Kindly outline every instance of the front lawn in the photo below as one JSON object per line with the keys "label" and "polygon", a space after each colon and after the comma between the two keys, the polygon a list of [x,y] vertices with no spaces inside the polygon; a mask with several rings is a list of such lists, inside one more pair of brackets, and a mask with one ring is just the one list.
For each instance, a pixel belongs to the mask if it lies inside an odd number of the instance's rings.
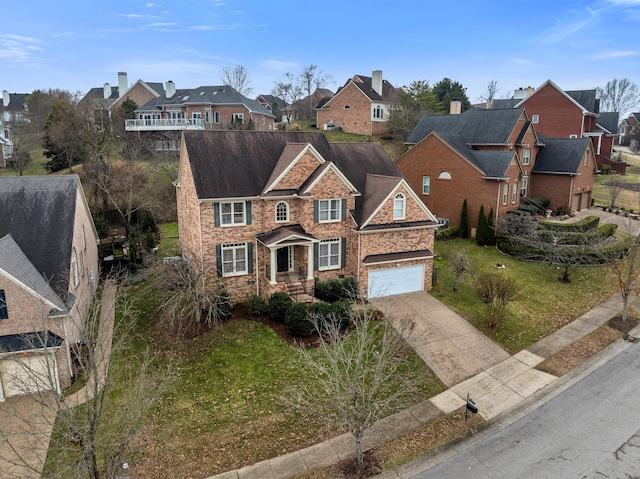
{"label": "front lawn", "polygon": [[[549,265],[517,260],[502,254],[493,247],[479,247],[471,240],[458,240],[438,241],[435,246],[437,273],[437,284],[431,292],[437,298],[512,353],[518,352],[564,326],[588,311],[615,291],[614,285],[606,280],[606,267],[584,267],[576,269],[571,275],[571,284],[564,284],[558,281],[561,272]],[[508,305],[505,319],[495,332],[486,327],[485,306],[475,294],[472,275],[464,274],[457,293],[452,292],[454,273],[449,261],[460,249],[466,249],[475,275],[492,272],[508,276],[516,280],[521,289],[517,299]],[[497,264],[503,264],[505,269],[498,269]]]}
{"label": "front lawn", "polygon": [[[128,288],[129,295],[142,299],[140,328],[157,354],[164,356],[177,367],[179,376],[174,392],[168,396],[151,416],[136,442],[142,446],[129,460],[136,477],[155,478],[201,478],[277,456],[320,442],[343,432],[318,420],[302,417],[287,406],[281,399],[288,386],[300,380],[299,373],[292,363],[297,360],[296,349],[266,325],[243,318],[233,318],[221,327],[195,339],[179,343],[169,341],[154,328],[153,293],[148,282]],[[420,391],[422,400],[441,392],[446,387],[424,366]],[[422,363],[411,351],[412,361]]]}

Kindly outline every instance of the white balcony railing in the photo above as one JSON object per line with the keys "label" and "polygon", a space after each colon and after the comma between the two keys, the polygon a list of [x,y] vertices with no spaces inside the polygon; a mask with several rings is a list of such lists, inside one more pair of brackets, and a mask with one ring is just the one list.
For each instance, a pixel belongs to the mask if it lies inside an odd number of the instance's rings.
{"label": "white balcony railing", "polygon": [[125,120],[125,129],[128,131],[147,131],[170,130],[197,129],[204,129],[204,123],[202,119],[186,119],[131,119]]}

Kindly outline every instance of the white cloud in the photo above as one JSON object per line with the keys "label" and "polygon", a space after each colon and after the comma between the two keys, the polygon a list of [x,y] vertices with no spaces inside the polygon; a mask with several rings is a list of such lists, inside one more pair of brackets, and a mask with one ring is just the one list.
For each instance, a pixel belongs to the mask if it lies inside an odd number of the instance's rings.
{"label": "white cloud", "polygon": [[35,61],[37,53],[44,50],[37,45],[41,43],[37,38],[8,34],[0,34],[0,58],[1,58],[10,62],[24,62]]}
{"label": "white cloud", "polygon": [[539,45],[549,45],[557,43],[565,39],[590,26],[597,21],[599,12],[586,7],[585,12],[567,12],[563,18],[556,18],[555,25],[545,30],[529,41],[529,43]]}
{"label": "white cloud", "polygon": [[638,55],[639,53],[638,51],[630,50],[611,50],[609,51],[604,51],[600,53],[594,54],[589,56],[589,58],[594,59],[611,59],[624,58]]}

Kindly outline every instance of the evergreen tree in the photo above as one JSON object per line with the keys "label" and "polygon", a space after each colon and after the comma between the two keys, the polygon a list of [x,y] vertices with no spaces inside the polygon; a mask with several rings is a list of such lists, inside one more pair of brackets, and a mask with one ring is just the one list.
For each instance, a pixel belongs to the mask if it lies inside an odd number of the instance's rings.
{"label": "evergreen tree", "polygon": [[465,199],[463,203],[460,222],[459,229],[459,234],[461,238],[469,238],[469,224],[468,213],[467,200]]}
{"label": "evergreen tree", "polygon": [[496,243],[495,224],[494,213],[491,207],[487,220],[487,225],[486,244],[493,247]]}
{"label": "evergreen tree", "polygon": [[476,241],[479,246],[485,246],[487,243],[487,220],[484,211],[484,207],[485,206],[481,205],[479,212],[477,223],[476,232]]}

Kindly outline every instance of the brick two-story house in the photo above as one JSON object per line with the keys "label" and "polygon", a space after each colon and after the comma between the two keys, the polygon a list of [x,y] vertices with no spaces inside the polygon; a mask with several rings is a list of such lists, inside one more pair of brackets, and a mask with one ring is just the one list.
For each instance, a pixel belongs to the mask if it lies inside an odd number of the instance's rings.
{"label": "brick two-story house", "polygon": [[[545,197],[550,199],[552,208],[570,212],[589,207],[593,181],[594,159],[587,159],[587,166],[562,155],[570,150],[572,155],[581,148],[588,157],[586,143],[578,139],[570,140],[561,148],[556,144],[545,153],[543,167],[537,164],[537,159],[546,146],[538,135],[525,110],[509,108],[505,109],[472,109],[458,115],[424,115],[410,135],[406,143],[409,149],[396,160],[396,164],[430,210],[439,217],[447,218],[452,225],[459,224],[463,202],[467,200],[470,227],[475,228],[480,208],[484,206],[485,214],[492,208],[496,218],[503,216],[510,210],[516,209],[530,197]],[[550,183],[557,189],[549,188]]]}
{"label": "brick two-story house", "polygon": [[629,118],[623,119],[618,128],[618,144],[626,146],[632,146],[637,147],[640,136],[640,112],[630,113]]}
{"label": "brick two-story house", "polygon": [[277,291],[310,293],[315,280],[348,277],[358,280],[363,295],[372,296],[430,289],[431,281],[435,218],[417,196],[378,143],[328,143],[323,133],[297,132],[184,131],[177,190],[179,226],[182,253],[204,269],[212,282],[218,279],[225,284],[233,302],[241,301],[254,293],[266,296]]}
{"label": "brick two-story house", "polygon": [[26,100],[29,94],[23,93],[13,93],[3,90],[0,100],[0,167],[5,168],[13,153],[14,145],[11,131],[13,126],[18,123],[29,121],[26,113],[27,109]]}
{"label": "brick two-story house", "polygon": [[334,96],[327,100],[322,100],[318,106],[316,115],[318,128],[337,127],[347,132],[365,135],[375,135],[384,134],[389,131],[388,122],[391,109],[396,99],[396,90],[394,86],[382,77],[382,71],[375,70],[371,77],[356,75],[347,81],[344,86],[340,87]]}
{"label": "brick two-story house", "polygon": [[79,179],[75,174],[58,176],[20,177],[0,177],[0,296],[0,402],[8,397],[55,386],[58,393],[72,383],[72,346],[83,337],[83,326],[88,314],[98,279],[98,260],[97,233]]}

